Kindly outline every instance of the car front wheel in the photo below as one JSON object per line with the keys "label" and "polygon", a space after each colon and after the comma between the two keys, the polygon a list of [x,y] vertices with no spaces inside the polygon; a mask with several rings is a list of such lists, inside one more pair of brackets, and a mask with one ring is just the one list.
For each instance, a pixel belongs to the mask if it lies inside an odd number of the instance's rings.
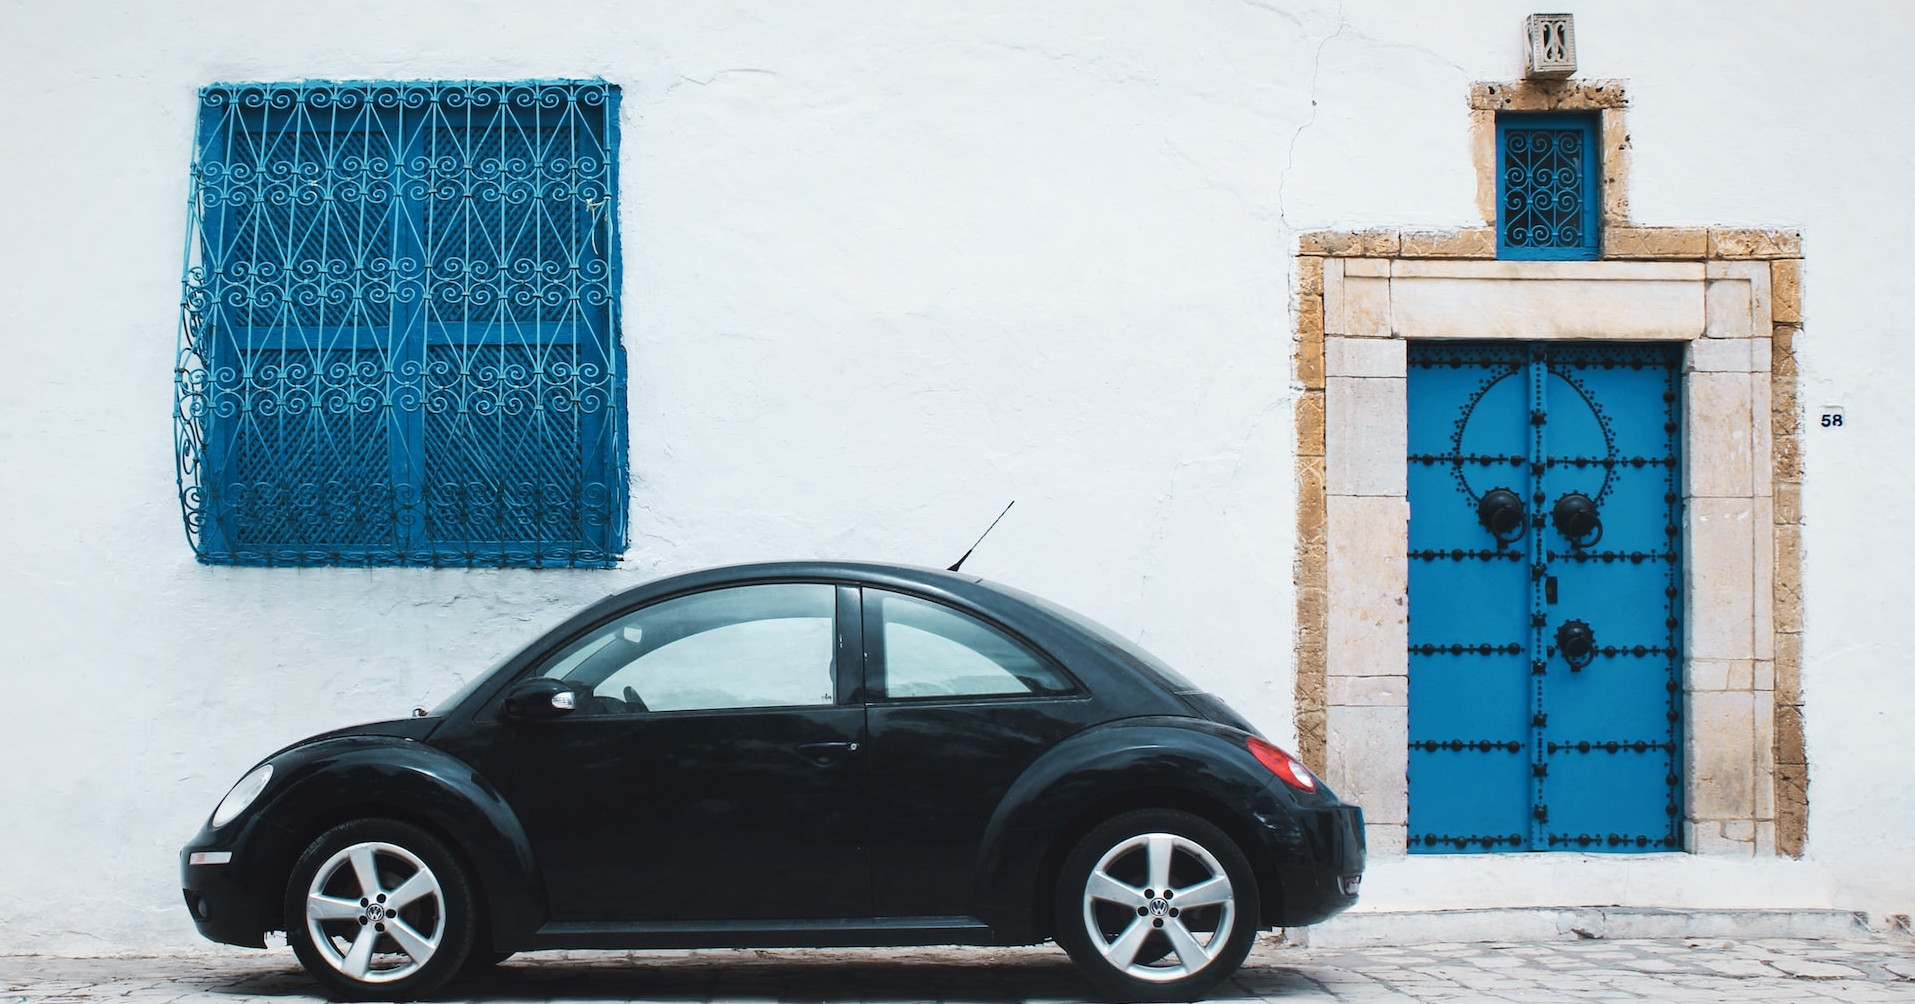
{"label": "car front wheel", "polygon": [[1236,971],[1247,955],[1258,928],[1258,898],[1253,871],[1233,840],[1204,819],[1177,810],[1157,809],[1126,812],[1090,830],[1064,859],[1054,905],[1056,939],[1099,991],[1115,1000],[1193,1000]]}
{"label": "car front wheel", "polygon": [[335,997],[352,1000],[407,1000],[433,992],[461,970],[475,938],[474,897],[463,869],[442,842],[417,826],[391,819],[364,819],[340,825],[319,836],[302,854],[289,877],[285,906],[288,939],[303,967]]}

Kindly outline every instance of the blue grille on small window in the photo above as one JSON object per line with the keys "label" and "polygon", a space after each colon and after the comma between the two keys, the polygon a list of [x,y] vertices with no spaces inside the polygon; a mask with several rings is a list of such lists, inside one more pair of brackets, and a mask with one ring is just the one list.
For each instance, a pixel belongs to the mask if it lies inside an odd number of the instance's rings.
{"label": "blue grille on small window", "polygon": [[626,530],[624,367],[618,332],[616,215],[617,89],[601,81],[219,84],[201,90],[177,372],[176,453],[187,534],[201,560],[214,564],[319,565],[609,566],[624,550]]}
{"label": "blue grille on small window", "polygon": [[1600,248],[1599,209],[1600,146],[1595,116],[1566,114],[1502,114],[1497,119],[1498,182],[1497,250],[1501,258],[1541,260],[1590,260],[1598,257]]}

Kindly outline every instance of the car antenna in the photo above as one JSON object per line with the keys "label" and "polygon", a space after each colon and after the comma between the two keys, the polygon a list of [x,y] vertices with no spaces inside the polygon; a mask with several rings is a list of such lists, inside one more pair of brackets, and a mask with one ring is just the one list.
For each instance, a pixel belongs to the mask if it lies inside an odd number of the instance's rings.
{"label": "car antenna", "polygon": [[987,528],[974,544],[954,563],[948,567],[948,571],[957,572],[974,551],[1014,504],[1012,499]]}

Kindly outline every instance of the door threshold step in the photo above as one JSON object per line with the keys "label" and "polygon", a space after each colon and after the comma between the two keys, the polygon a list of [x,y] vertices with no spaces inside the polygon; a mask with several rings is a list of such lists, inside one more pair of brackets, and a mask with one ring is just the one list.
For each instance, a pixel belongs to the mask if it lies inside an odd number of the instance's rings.
{"label": "door threshold step", "polygon": [[1866,912],[1829,909],[1698,909],[1603,906],[1558,907],[1345,913],[1313,927],[1287,929],[1284,940],[1311,948],[1354,948],[1442,943],[1564,941],[1607,939],[1731,938],[1865,939],[1872,936]]}

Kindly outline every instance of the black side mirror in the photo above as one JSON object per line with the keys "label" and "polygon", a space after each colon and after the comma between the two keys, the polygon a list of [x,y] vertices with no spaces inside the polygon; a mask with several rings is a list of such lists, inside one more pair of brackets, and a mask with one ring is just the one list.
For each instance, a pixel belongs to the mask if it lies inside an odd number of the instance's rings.
{"label": "black side mirror", "polygon": [[576,707],[577,694],[562,681],[550,678],[536,677],[520,681],[509,689],[501,710],[506,718],[523,721],[537,721],[553,719],[572,713]]}

